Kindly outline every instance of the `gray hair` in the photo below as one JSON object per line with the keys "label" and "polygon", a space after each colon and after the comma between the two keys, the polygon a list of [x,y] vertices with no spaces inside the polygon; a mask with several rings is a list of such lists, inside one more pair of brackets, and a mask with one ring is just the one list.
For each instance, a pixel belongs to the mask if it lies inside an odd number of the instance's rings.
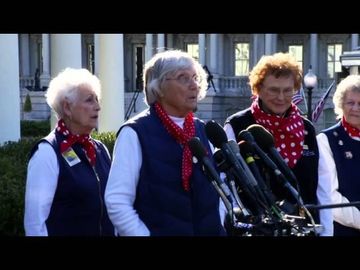
{"label": "gray hair", "polygon": [[349,75],[339,83],[334,94],[333,98],[334,108],[335,114],[337,114],[337,119],[341,119],[343,115],[344,101],[346,93],[350,91],[356,92],[360,93],[360,75]]}
{"label": "gray hair", "polygon": [[46,100],[48,104],[56,113],[58,118],[62,118],[64,115],[62,108],[62,102],[67,98],[70,102],[74,102],[78,97],[78,91],[82,86],[86,86],[93,90],[97,97],[100,99],[101,91],[101,85],[99,80],[96,76],[92,74],[86,69],[81,69],[67,68],[62,71],[54,78],[50,82],[49,87],[46,94]]}
{"label": "gray hair", "polygon": [[168,74],[174,75],[177,71],[194,67],[196,72],[196,75],[200,77],[201,81],[199,88],[198,100],[204,99],[208,85],[207,78],[207,74],[201,65],[192,56],[185,52],[178,50],[169,50],[157,54],[145,64],[144,73],[143,77],[144,85],[145,102],[149,105],[151,105],[155,103],[161,95],[162,88],[162,84]]}

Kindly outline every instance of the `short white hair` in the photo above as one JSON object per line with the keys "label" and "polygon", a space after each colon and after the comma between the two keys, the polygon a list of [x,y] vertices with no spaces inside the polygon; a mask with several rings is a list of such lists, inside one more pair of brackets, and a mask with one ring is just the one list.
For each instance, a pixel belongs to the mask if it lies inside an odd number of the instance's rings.
{"label": "short white hair", "polygon": [[46,94],[45,94],[47,103],[56,113],[58,118],[62,118],[64,115],[61,104],[67,98],[70,102],[74,102],[78,96],[78,92],[81,87],[86,86],[90,88],[96,95],[100,100],[101,92],[101,87],[100,80],[96,76],[92,74],[86,69],[81,69],[67,68],[60,72],[56,77],[51,80]]}
{"label": "short white hair", "polygon": [[336,115],[337,115],[336,119],[341,119],[343,115],[344,101],[346,93],[350,91],[360,93],[360,75],[349,75],[339,83],[337,87],[333,97],[334,109]]}
{"label": "short white hair", "polygon": [[149,106],[155,103],[161,95],[162,88],[161,87],[163,82],[168,74],[175,74],[177,71],[194,67],[197,76],[200,77],[201,81],[199,88],[198,101],[205,97],[208,85],[207,78],[207,74],[199,62],[194,59],[191,55],[185,52],[178,50],[170,50],[162,52],[155,54],[145,65],[143,77],[144,85],[145,101]]}

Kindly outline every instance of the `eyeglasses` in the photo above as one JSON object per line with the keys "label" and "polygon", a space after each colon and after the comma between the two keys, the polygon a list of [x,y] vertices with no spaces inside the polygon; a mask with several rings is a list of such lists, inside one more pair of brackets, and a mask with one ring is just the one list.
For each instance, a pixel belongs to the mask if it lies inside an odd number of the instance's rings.
{"label": "eyeglasses", "polygon": [[281,92],[284,96],[285,97],[293,97],[294,93],[294,90],[292,89],[287,89],[283,91],[279,90],[281,89],[271,88],[265,88],[265,89],[267,92],[269,96],[274,97],[280,96]]}
{"label": "eyeglasses", "polygon": [[175,80],[179,82],[180,84],[185,85],[191,85],[189,84],[193,81],[198,84],[200,84],[202,82],[202,78],[200,76],[196,75],[195,75],[191,77],[183,74],[184,75],[179,75],[178,77],[174,78],[166,78],[166,80]]}
{"label": "eyeglasses", "polygon": [[346,106],[352,109],[359,108],[360,108],[360,102],[349,101],[344,103],[345,105]]}

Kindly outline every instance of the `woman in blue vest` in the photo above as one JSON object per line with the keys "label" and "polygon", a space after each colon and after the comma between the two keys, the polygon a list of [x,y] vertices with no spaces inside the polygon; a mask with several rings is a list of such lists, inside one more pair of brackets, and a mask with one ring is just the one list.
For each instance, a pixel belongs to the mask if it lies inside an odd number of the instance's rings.
{"label": "woman in blue vest", "polygon": [[47,136],[39,141],[32,150],[28,166],[25,199],[25,213],[24,220],[25,232],[27,236],[113,236],[115,231],[108,217],[104,201],[104,193],[111,162],[109,153],[104,144],[91,138],[90,134],[93,129],[97,127],[100,107],[98,99],[101,92],[100,81],[86,69],[77,69],[67,68],[56,76],[50,83],[46,96],[48,104],[56,113],[59,119],[54,130]]}
{"label": "woman in blue vest", "polygon": [[[330,183],[331,202],[335,204],[342,203],[347,203],[356,201],[360,201],[360,171],[358,167],[360,163],[360,75],[350,75],[340,82],[334,94],[333,100],[335,113],[340,121],[333,126],[321,132],[317,137],[320,155],[319,164],[319,182]],[[354,206],[352,207],[332,208],[334,223],[334,236],[360,236],[360,206]]]}
{"label": "woman in blue vest", "polygon": [[[270,132],[274,139],[274,146],[284,161],[288,168],[288,174],[293,174],[295,179],[291,181],[290,176],[287,176],[290,181],[299,192],[305,204],[316,204],[326,198],[326,193],[321,193],[318,184],[318,148],[316,138],[315,128],[310,121],[302,116],[297,106],[292,103],[292,97],[301,86],[302,78],[302,69],[294,57],[287,53],[274,53],[276,54],[263,56],[253,68],[249,76],[249,82],[253,96],[253,100],[251,106],[228,117],[225,123],[224,127],[229,139],[240,141],[238,134],[243,130],[254,124],[260,125]],[[291,203],[290,207],[284,208],[288,214],[293,212],[291,204],[295,203],[294,196],[289,193],[287,189],[282,187],[275,179],[275,175],[268,173],[264,177],[279,202],[284,200]],[[325,229],[321,235],[331,235],[331,213],[325,210],[320,213],[320,219],[317,212],[313,211],[311,214],[317,224],[320,220]],[[299,215],[298,211],[294,211],[294,215]]]}
{"label": "woman in blue vest", "polygon": [[114,157],[110,172],[105,194],[105,200],[110,218],[119,236],[217,236],[226,234],[220,220],[219,207],[219,197],[201,169],[199,162],[193,163],[192,155],[187,143],[194,136],[199,137],[211,157],[211,149],[207,138],[205,134],[204,123],[195,117],[193,113],[197,108],[198,100],[204,97],[207,89],[206,74],[201,65],[188,54],[180,51],[167,51],[157,54],[145,65],[144,74],[144,81],[146,101],[150,107],[125,123],[119,130],[114,150]]}

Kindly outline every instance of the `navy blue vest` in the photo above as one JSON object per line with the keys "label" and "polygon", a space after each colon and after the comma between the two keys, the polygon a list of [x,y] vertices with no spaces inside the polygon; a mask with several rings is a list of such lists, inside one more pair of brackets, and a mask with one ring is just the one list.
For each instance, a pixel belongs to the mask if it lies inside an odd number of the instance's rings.
{"label": "navy blue vest", "polygon": [[[193,166],[193,173],[190,180],[191,186],[189,193],[183,189],[181,180],[182,148],[169,134],[154,111],[153,107],[150,109],[144,112],[135,118],[129,120],[124,126],[130,126],[135,130],[139,138],[142,151],[142,163],[136,197],[134,206],[141,219],[146,225],[150,231],[152,236],[214,236],[225,235],[225,230],[221,224],[219,212],[219,197],[215,190],[201,169],[199,162]],[[211,159],[212,154],[205,134],[204,123],[197,119],[195,121],[196,135],[206,147]]]}
{"label": "navy blue vest", "polygon": [[[360,163],[360,142],[353,139],[346,133],[340,122],[324,131],[328,139],[331,150],[333,155],[338,177],[338,182],[339,186],[338,191],[350,201],[360,201],[360,170],[357,169]],[[356,229],[341,225],[339,222],[334,221],[334,236],[360,236],[360,231]]]}
{"label": "navy blue vest", "polygon": [[57,186],[50,213],[46,223],[49,236],[114,236],[114,228],[108,216],[104,200],[104,193],[111,162],[101,141],[95,141],[96,145],[96,161],[95,170],[100,181],[98,181],[94,171],[87,159],[81,145],[75,143],[72,147],[76,154],[80,158],[81,162],[70,167],[68,163],[60,153],[59,148],[59,142],[63,140],[63,135],[53,131],[48,136],[40,140],[34,147],[30,155],[30,158],[37,149],[39,143],[44,141],[50,143],[54,149],[57,155],[59,164],[59,176]]}

